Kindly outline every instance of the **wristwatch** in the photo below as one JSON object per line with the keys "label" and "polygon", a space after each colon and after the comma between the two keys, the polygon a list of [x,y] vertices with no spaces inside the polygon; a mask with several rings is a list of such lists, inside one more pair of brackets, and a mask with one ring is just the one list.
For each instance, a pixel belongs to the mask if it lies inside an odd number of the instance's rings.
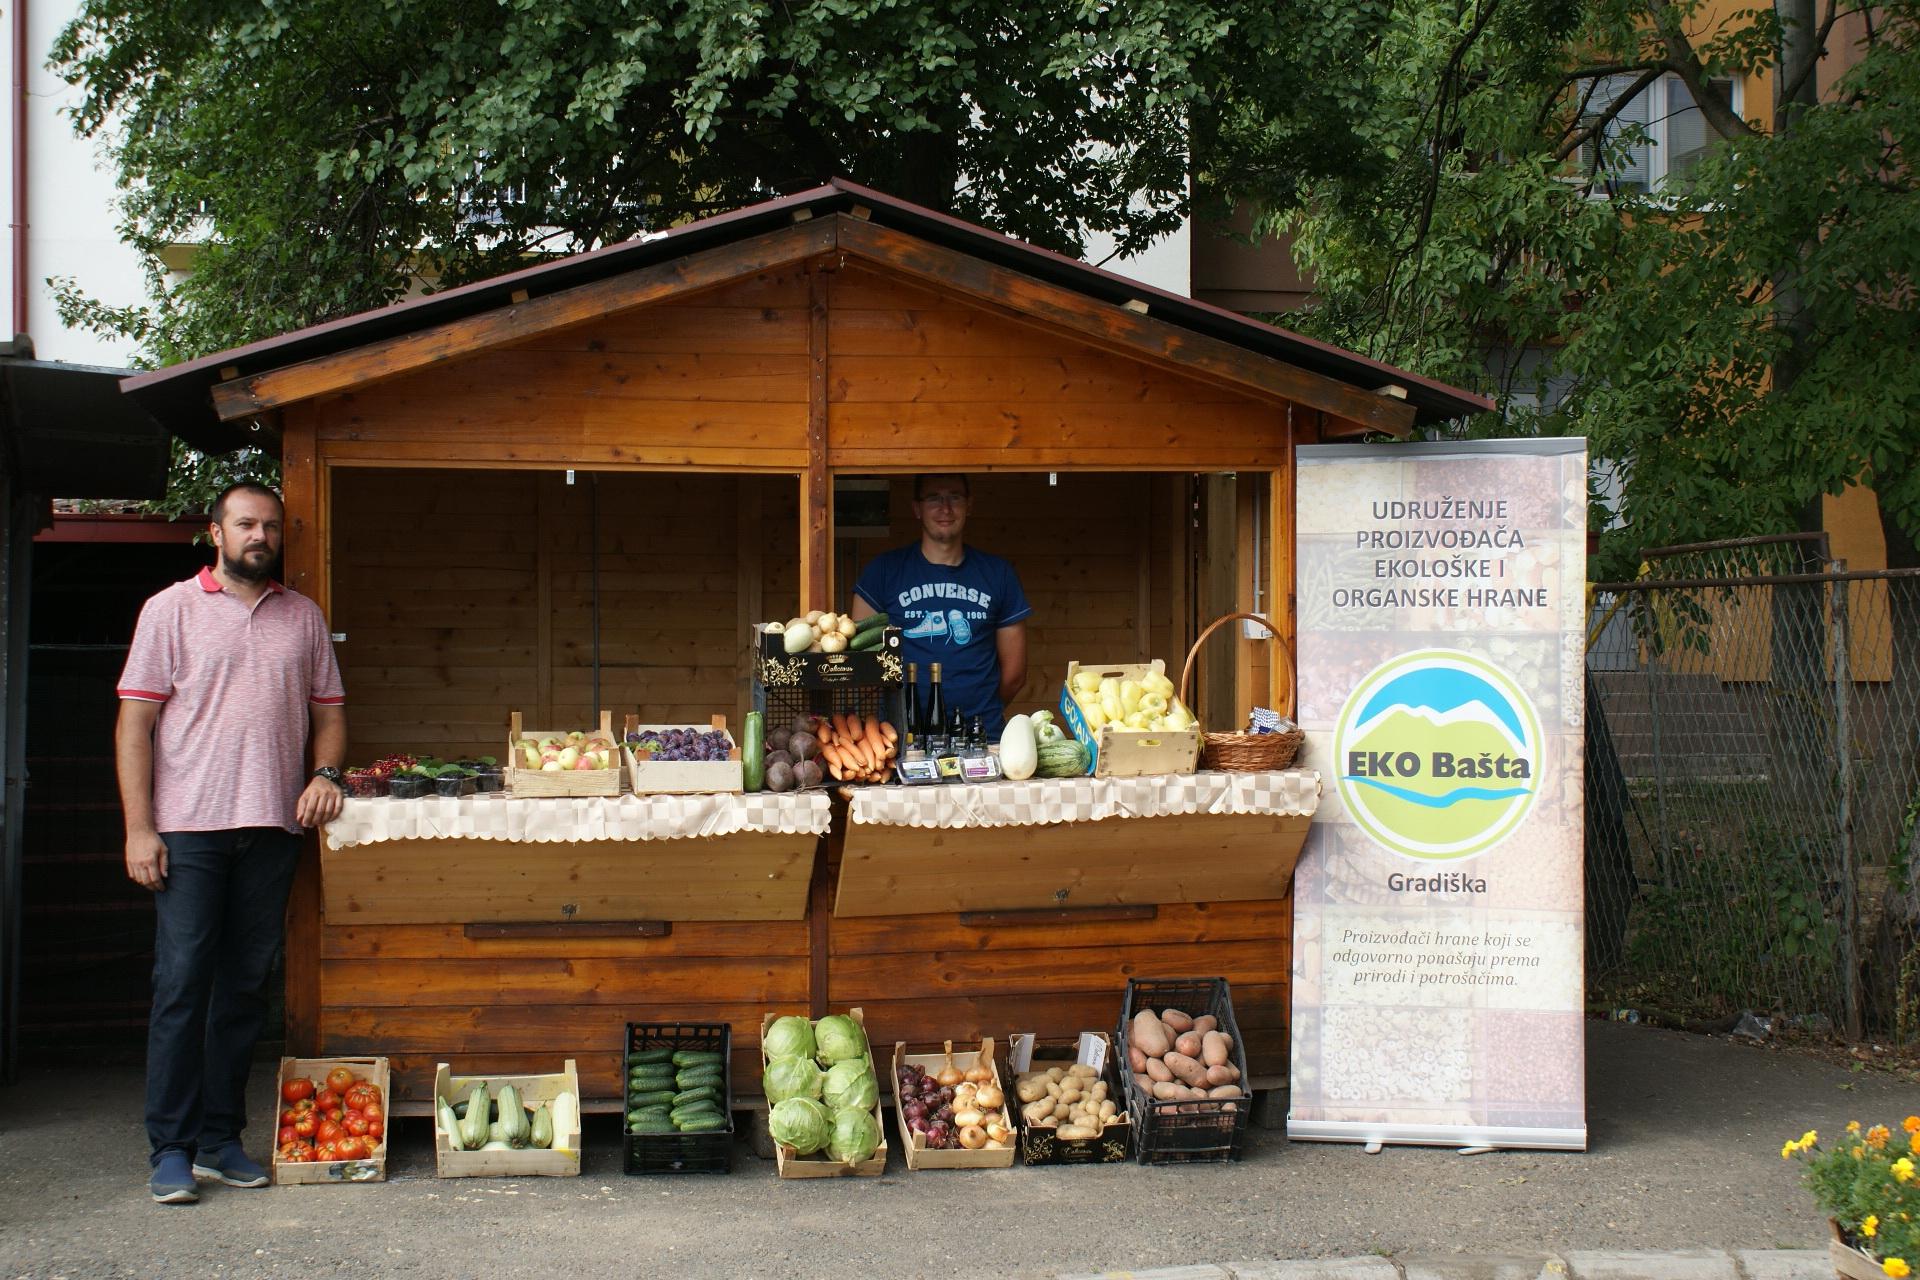
{"label": "wristwatch", "polygon": [[316,778],[323,778],[338,787],[344,792],[346,788],[341,772],[336,766],[322,766],[313,770],[309,777]]}

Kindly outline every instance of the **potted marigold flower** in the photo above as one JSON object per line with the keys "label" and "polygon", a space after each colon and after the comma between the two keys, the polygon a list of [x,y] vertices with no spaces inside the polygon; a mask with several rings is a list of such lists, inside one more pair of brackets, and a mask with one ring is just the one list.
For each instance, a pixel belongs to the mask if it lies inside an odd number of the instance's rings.
{"label": "potted marigold flower", "polygon": [[1864,1130],[1858,1121],[1849,1122],[1843,1139],[1830,1147],[1821,1147],[1817,1133],[1811,1130],[1782,1146],[1782,1159],[1802,1158],[1805,1166],[1804,1181],[1829,1219],[1832,1235],[1829,1251],[1837,1274],[1849,1280],[1904,1280],[1920,1261],[1920,1116],[1907,1116],[1899,1132],[1878,1124]]}

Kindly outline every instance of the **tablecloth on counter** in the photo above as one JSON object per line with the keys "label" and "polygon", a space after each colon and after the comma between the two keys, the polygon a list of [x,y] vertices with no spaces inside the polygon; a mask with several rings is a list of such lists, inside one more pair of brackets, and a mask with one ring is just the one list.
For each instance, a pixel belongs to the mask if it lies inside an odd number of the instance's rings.
{"label": "tablecloth on counter", "polygon": [[1202,772],[1190,775],[1157,775],[1127,778],[1036,778],[1018,782],[867,787],[853,791],[850,809],[853,823],[930,828],[994,827],[1194,814],[1309,816],[1316,810],[1321,789],[1321,776],[1313,770],[1292,769],[1274,772]]}
{"label": "tablecloth on counter", "polygon": [[514,797],[500,794],[403,800],[384,798],[346,800],[342,814],[324,829],[329,843],[336,848],[391,840],[457,838],[543,843],[607,840],[664,840],[749,833],[822,835],[829,829],[831,800],[824,789],[790,793],[659,795],[607,797]]}

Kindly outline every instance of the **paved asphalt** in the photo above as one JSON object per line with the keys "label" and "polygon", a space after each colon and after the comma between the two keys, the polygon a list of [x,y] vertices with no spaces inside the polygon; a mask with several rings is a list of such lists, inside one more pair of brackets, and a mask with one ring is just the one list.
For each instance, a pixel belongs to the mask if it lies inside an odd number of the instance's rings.
{"label": "paved asphalt", "polygon": [[[426,1120],[400,1122],[385,1183],[243,1190],[209,1186],[196,1206],[155,1206],[148,1198],[138,1068],[31,1069],[0,1095],[0,1280],[99,1277],[558,1277],[1038,1277],[1131,1274],[1173,1280],[1788,1280],[1823,1276],[1824,1224],[1778,1148],[1808,1127],[1833,1134],[1849,1119],[1894,1123],[1920,1108],[1920,1090],[1909,1080],[1729,1041],[1639,1026],[1588,1023],[1589,1151],[1583,1154],[1510,1151],[1464,1156],[1450,1150],[1289,1144],[1281,1133],[1255,1131],[1238,1165],[908,1173],[897,1155],[884,1178],[783,1182],[741,1142],[732,1176],[623,1177],[613,1117],[588,1117],[582,1178],[439,1181]],[[269,1114],[265,1071],[256,1115]]]}

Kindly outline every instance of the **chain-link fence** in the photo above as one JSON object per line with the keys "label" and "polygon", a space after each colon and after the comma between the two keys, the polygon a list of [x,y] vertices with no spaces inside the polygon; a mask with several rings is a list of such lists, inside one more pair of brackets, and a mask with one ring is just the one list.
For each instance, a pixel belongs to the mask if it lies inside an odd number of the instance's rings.
{"label": "chain-link fence", "polygon": [[1754,1010],[1812,1028],[1910,1043],[1920,1039],[1920,892],[1915,883],[1915,819],[1920,800],[1920,572],[1846,573],[1817,535],[1650,551],[1646,579],[1595,587],[1588,659],[1587,783],[1588,988],[1590,1000],[1690,1024]]}

